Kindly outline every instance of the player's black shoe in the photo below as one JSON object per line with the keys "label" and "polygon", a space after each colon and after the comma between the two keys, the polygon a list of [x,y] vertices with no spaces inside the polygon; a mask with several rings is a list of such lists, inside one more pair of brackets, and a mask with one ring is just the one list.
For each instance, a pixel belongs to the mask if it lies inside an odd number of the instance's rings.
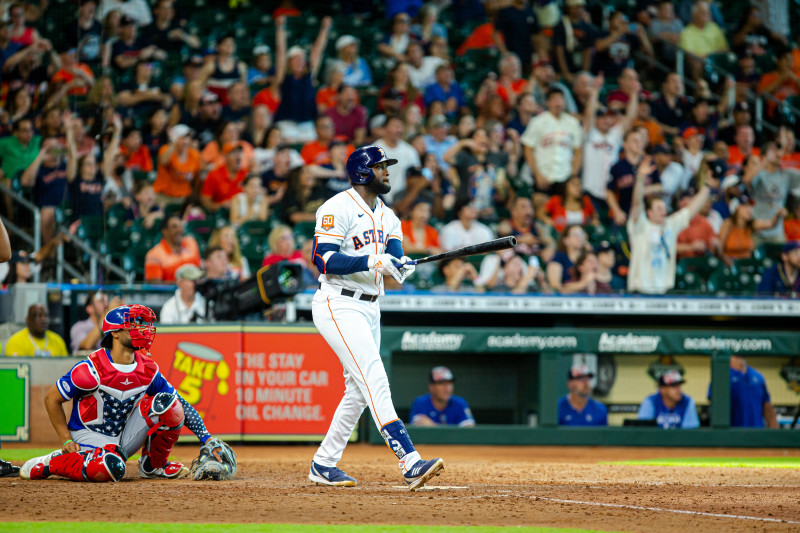
{"label": "player's black shoe", "polygon": [[20,467],[14,466],[9,462],[0,459],[0,477],[14,477],[19,476]]}

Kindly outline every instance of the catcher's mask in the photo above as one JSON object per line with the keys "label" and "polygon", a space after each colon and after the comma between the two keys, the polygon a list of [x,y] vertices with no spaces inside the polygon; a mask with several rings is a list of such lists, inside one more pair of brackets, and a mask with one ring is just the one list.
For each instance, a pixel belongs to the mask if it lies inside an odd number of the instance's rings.
{"label": "catcher's mask", "polygon": [[127,329],[130,333],[131,341],[134,347],[138,349],[149,349],[153,343],[156,331],[154,324],[156,316],[152,309],[146,306],[135,304],[137,305],[125,305],[117,307],[108,312],[104,318],[102,330],[104,335],[103,343],[105,344],[106,340],[112,331]]}

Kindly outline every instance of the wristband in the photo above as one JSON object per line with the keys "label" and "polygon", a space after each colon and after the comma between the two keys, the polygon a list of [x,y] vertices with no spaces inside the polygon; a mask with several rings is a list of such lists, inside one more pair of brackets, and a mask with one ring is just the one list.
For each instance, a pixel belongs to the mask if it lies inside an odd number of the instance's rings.
{"label": "wristband", "polygon": [[66,440],[62,445],[62,448],[66,446],[68,443],[73,442],[75,442],[71,439]]}

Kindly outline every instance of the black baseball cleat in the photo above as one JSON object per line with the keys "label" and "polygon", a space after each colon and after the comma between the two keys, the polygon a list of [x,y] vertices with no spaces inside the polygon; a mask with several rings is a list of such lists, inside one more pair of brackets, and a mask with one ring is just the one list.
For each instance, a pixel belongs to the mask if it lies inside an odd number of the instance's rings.
{"label": "black baseball cleat", "polygon": [[20,467],[14,466],[9,462],[0,459],[0,477],[15,477],[19,476]]}

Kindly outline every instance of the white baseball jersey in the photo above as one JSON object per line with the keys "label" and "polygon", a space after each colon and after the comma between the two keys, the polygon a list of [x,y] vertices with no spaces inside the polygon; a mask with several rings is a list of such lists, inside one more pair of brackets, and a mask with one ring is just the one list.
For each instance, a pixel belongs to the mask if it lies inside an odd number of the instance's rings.
{"label": "white baseball jersey", "polygon": [[594,127],[590,129],[585,139],[583,153],[582,181],[583,189],[596,198],[605,200],[610,169],[618,160],[619,152],[623,143],[624,129],[617,123],[605,135]]}
{"label": "white baseball jersey", "polygon": [[[390,239],[397,239],[402,243],[403,237],[400,222],[395,213],[378,198],[374,212],[357,192],[351,188],[335,195],[327,201],[317,210],[315,234],[318,243],[328,243],[340,246],[340,253],[351,256],[364,256],[386,253],[386,246]],[[383,293],[383,277],[374,270],[343,275],[321,273],[319,281],[352,290],[359,290],[372,295]]]}
{"label": "white baseball jersey", "polygon": [[549,111],[545,111],[530,120],[521,139],[522,144],[533,149],[539,171],[552,183],[558,183],[566,181],[572,173],[572,162],[574,154],[574,150],[582,146],[582,129],[579,120],[565,112],[557,119]]}

